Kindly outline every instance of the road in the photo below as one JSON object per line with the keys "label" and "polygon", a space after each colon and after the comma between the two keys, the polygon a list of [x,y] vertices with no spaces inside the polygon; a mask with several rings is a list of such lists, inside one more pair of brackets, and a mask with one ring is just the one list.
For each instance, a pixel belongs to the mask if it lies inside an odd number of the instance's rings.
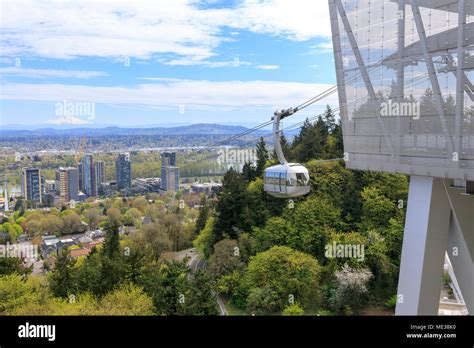
{"label": "road", "polygon": [[[206,267],[207,263],[205,260],[201,259],[199,254],[194,249],[189,249],[194,254],[191,258],[188,263],[189,268],[190,268],[192,273],[194,273],[198,270],[200,269],[204,269]],[[220,315],[224,316],[228,315],[228,313],[224,304],[224,303],[219,295],[212,290],[213,295],[217,298],[216,299],[218,306],[219,307]]]}

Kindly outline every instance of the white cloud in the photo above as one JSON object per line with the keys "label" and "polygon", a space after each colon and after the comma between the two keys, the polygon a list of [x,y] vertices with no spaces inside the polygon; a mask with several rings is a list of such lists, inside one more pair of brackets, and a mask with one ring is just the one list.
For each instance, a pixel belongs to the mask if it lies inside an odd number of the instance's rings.
{"label": "white cloud", "polygon": [[16,67],[8,67],[4,68],[0,68],[0,74],[5,75],[13,75],[26,77],[39,78],[68,78],[87,79],[108,75],[104,72],[96,71],[64,70],[44,69],[28,69]]}
{"label": "white cloud", "polygon": [[317,44],[310,47],[308,54],[320,54],[331,53],[333,52],[333,48],[332,41],[324,41],[322,42]]}
{"label": "white cloud", "polygon": [[236,8],[199,8],[195,0],[169,0],[151,1],[135,0],[62,2],[56,1],[17,0],[1,2],[2,18],[0,22],[0,50],[5,57],[27,56],[66,59],[82,57],[102,57],[107,58],[130,57],[138,59],[147,59],[160,54],[174,54],[171,64],[205,62],[217,55],[216,49],[221,43],[231,39],[223,36],[222,29],[248,30],[257,33],[281,36],[293,40],[305,40],[317,37],[330,37],[330,28],[327,1],[303,0],[243,0]]}
{"label": "white cloud", "polygon": [[[180,105],[185,105],[187,110],[204,110],[216,112],[220,111],[254,109],[260,109],[270,112],[275,109],[288,107],[305,101],[327,89],[332,86],[325,84],[317,84],[293,82],[265,81],[222,81],[218,82],[202,80],[166,80],[126,87],[122,86],[96,86],[53,84],[6,84],[2,86],[2,94],[0,98],[6,100],[22,100],[56,102],[64,100],[77,100],[99,104],[143,106],[166,110],[176,108]],[[318,105],[330,104],[334,105],[338,102],[335,94],[327,99],[320,101]]]}
{"label": "white cloud", "polygon": [[331,37],[328,3],[326,0],[245,0],[242,7],[235,11],[237,16],[232,19],[232,26],[260,33],[283,36],[293,40],[301,41],[317,37]]}
{"label": "white cloud", "polygon": [[227,61],[206,61],[195,59],[172,59],[174,60],[164,61],[163,62],[168,65],[187,66],[197,65],[204,66],[212,68],[231,67],[237,67],[245,65],[251,65],[251,63],[247,61],[242,61],[238,59]]}
{"label": "white cloud", "polygon": [[259,65],[255,68],[265,70],[275,70],[280,68],[280,66],[278,65]]}

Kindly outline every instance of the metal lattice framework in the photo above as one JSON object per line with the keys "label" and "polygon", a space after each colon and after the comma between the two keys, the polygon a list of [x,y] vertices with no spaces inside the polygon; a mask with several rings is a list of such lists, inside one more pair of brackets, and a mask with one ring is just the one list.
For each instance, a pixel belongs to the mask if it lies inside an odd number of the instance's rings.
{"label": "metal lattice framework", "polygon": [[474,3],[470,0],[455,1],[451,0],[329,0],[339,98],[347,163],[348,168],[384,171],[470,181],[474,181],[474,90],[471,81],[474,75]]}

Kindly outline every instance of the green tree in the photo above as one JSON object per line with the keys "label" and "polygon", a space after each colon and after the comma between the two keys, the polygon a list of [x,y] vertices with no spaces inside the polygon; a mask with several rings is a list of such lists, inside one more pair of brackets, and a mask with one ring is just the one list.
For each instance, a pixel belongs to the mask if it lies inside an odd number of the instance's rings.
{"label": "green tree", "polygon": [[138,285],[144,288],[144,290],[152,299],[155,308],[155,312],[159,315],[170,315],[182,313],[183,308],[186,304],[186,295],[189,282],[188,277],[189,269],[185,261],[169,261],[155,261],[146,265],[138,280]]}
{"label": "green tree", "polygon": [[101,315],[154,315],[154,308],[152,299],[144,292],[142,288],[130,283],[131,284],[125,284],[103,296],[99,302],[99,310]]}
{"label": "green tree", "polygon": [[247,269],[242,280],[241,285],[247,295],[247,306],[251,311],[259,313],[279,312],[283,311],[286,306],[294,301],[300,303],[304,309],[312,311],[318,308],[320,298],[319,281],[320,267],[317,260],[311,256],[284,246],[274,246],[274,247],[251,258]]}
{"label": "green tree", "polygon": [[102,250],[104,255],[110,258],[112,258],[119,255],[120,251],[120,246],[119,227],[113,223],[109,222],[106,227],[106,238],[104,243],[104,247]]}
{"label": "green tree", "polygon": [[55,270],[51,273],[49,281],[50,287],[52,292],[55,296],[62,297],[66,297],[76,291],[76,284],[74,274],[74,266],[76,261],[70,257],[66,249],[62,249],[57,258]]}
{"label": "green tree", "polygon": [[22,307],[34,306],[36,304],[40,301],[42,296],[41,285],[37,282],[31,279],[25,280],[19,274],[12,274],[0,276],[0,298],[2,299],[0,302],[0,315],[8,315],[15,314],[16,310]]}
{"label": "green tree", "polygon": [[295,303],[296,304],[291,304],[286,307],[285,308],[282,313],[283,316],[300,316],[304,315],[304,311],[299,304]]}
{"label": "green tree", "polygon": [[133,236],[133,240],[134,240],[137,247],[142,250],[153,258],[157,260],[159,259],[162,252],[169,251],[173,249],[173,243],[165,229],[165,227],[161,224],[156,222],[151,224],[143,225],[141,229]]}
{"label": "green tree", "polygon": [[205,227],[201,231],[197,237],[193,242],[194,247],[199,250],[207,259],[211,253],[214,242],[214,233],[213,235],[214,227],[214,217],[211,216],[207,221]]}
{"label": "green tree", "polygon": [[249,182],[254,180],[257,176],[257,171],[255,166],[250,162],[245,162],[242,169],[242,174],[245,180],[245,181]]}
{"label": "green tree", "polygon": [[83,215],[89,225],[90,230],[95,230],[98,226],[99,223],[101,219],[101,213],[99,209],[97,208],[92,208],[84,210]]}
{"label": "green tree", "polygon": [[205,195],[201,195],[200,200],[200,205],[198,218],[196,222],[195,230],[195,234],[198,235],[205,226],[207,221],[209,217],[209,206],[206,199]]}
{"label": "green tree", "polygon": [[0,276],[5,275],[16,274],[25,277],[32,272],[33,264],[29,267],[24,266],[21,258],[15,257],[0,257]]}
{"label": "green tree", "polygon": [[214,245],[214,253],[210,256],[207,271],[212,275],[217,278],[222,276],[231,274],[233,271],[241,269],[244,267],[244,263],[242,262],[240,253],[240,249],[236,240],[223,239],[225,240],[220,241]]}
{"label": "green tree", "polygon": [[266,148],[266,145],[264,140],[261,136],[257,144],[256,151],[257,158],[256,173],[257,176],[262,176],[266,163],[269,158],[268,151]]}
{"label": "green tree", "polygon": [[394,202],[393,202],[386,197],[376,188],[370,187],[365,187],[361,193],[362,199],[362,208],[361,229],[368,229],[388,226],[390,218],[395,217],[398,211],[397,207]]}
{"label": "green tree", "polygon": [[216,297],[213,291],[212,281],[209,275],[204,270],[198,270],[187,284],[183,299],[178,307],[178,314],[183,315],[196,315],[203,316],[216,315],[218,314],[217,307]]}
{"label": "green tree", "polygon": [[241,174],[238,173],[231,168],[224,176],[223,181],[223,185],[218,194],[218,200],[216,208],[214,228],[214,233],[215,241],[221,240],[225,234],[234,239],[238,238],[238,230],[244,228],[243,210],[246,204],[246,196],[245,192],[246,188],[246,184]]}

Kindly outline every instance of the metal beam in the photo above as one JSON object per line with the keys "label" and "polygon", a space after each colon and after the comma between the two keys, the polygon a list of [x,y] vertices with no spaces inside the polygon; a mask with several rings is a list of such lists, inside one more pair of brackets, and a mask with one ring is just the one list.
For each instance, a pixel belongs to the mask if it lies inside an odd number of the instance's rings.
{"label": "metal beam", "polygon": [[465,10],[465,4],[464,0],[458,0],[458,26],[457,49],[456,90],[455,126],[455,150],[458,155],[458,165],[460,165],[462,144],[461,137],[461,126],[464,116],[464,92],[463,83],[465,75],[464,74],[464,64],[465,56],[463,47],[464,43],[464,31],[466,19]]}
{"label": "metal beam", "polygon": [[443,266],[448,238],[449,224],[451,211],[442,179],[429,177],[411,176],[410,181],[405,225],[401,258],[397,296],[396,315],[437,315],[439,305],[443,271]]}
{"label": "metal beam", "polygon": [[442,96],[440,87],[436,71],[432,58],[428,50],[426,39],[426,34],[422,20],[420,12],[419,7],[416,0],[411,0],[411,4],[413,15],[417,29],[418,35],[420,39],[421,46],[423,54],[425,58],[430,80],[433,90],[436,101],[438,113],[443,131],[447,148],[449,152],[452,156],[454,152],[454,148],[451,137],[450,137],[448,132],[445,114],[444,105],[444,100]]}
{"label": "metal beam", "polygon": [[[398,24],[397,22],[398,38],[397,48],[398,53],[397,72],[397,99],[399,103],[403,102],[404,94],[404,65],[403,60],[405,45],[405,0],[400,0],[398,3]],[[400,116],[401,115],[397,114],[396,123],[396,133],[397,137],[396,148],[396,152],[397,162],[400,163],[401,143],[401,123]]]}
{"label": "metal beam", "polygon": [[[337,8],[347,35],[354,55],[356,59],[357,64],[360,71],[369,95],[369,98],[374,101],[378,101],[366,67],[356,41],[355,37],[353,33],[348,19],[343,6],[341,0],[336,0]],[[391,136],[387,132],[383,121],[381,117],[380,112],[376,112],[376,115],[378,122],[383,134],[383,137],[393,159],[394,153]]]}
{"label": "metal beam", "polygon": [[[457,69],[454,65],[453,60],[454,62],[454,59],[451,54],[447,53],[444,57],[444,59],[446,63],[448,68],[446,69],[441,69],[437,71],[440,72],[450,72],[456,76],[457,78]],[[469,79],[463,71],[463,89],[467,94],[472,101],[474,101],[474,86],[470,81]],[[465,61],[464,64],[464,69],[465,67]],[[466,58],[466,56],[463,57]]]}
{"label": "metal beam", "polygon": [[340,106],[341,113],[349,118],[347,106],[347,98],[345,88],[344,65],[342,57],[342,52],[340,34],[337,13],[337,9],[336,0],[329,0],[330,24],[331,22],[332,37],[334,56],[335,58],[336,76],[338,83],[343,88],[338,88],[338,95]]}

